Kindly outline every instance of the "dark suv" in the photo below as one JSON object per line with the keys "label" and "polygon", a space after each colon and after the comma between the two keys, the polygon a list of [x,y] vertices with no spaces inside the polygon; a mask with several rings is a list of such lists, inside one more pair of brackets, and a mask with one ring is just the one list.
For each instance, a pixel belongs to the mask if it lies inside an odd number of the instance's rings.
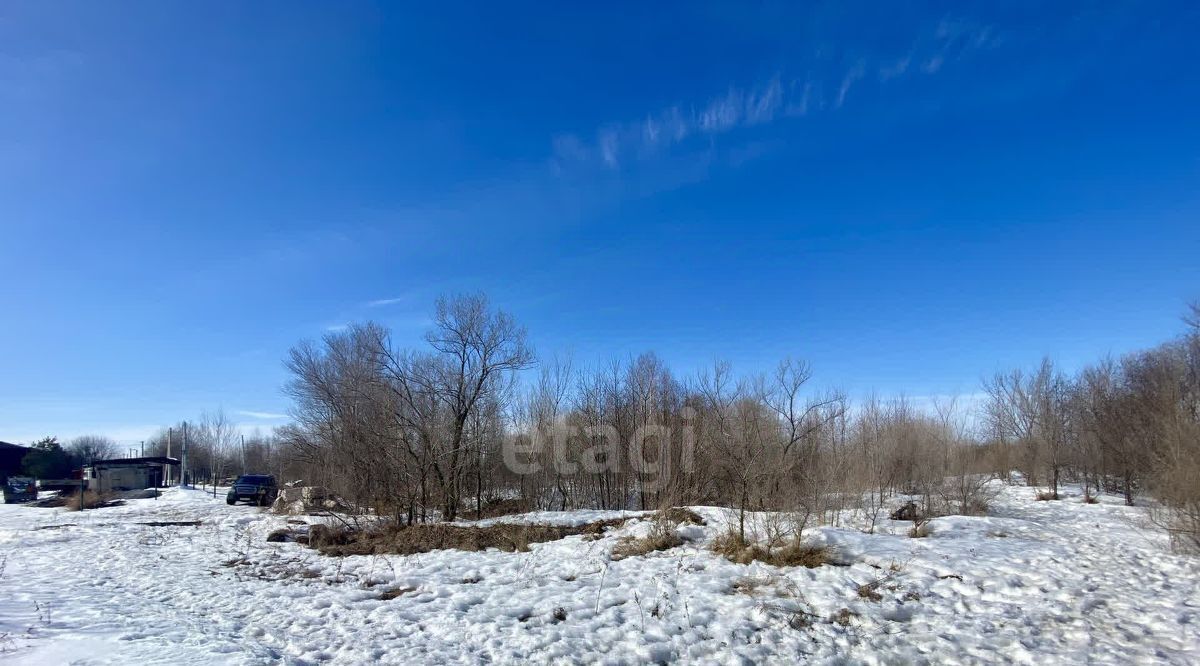
{"label": "dark suv", "polygon": [[258,505],[263,506],[273,503],[278,495],[278,488],[275,478],[269,475],[243,475],[238,477],[229,491],[226,498],[227,504],[232,505],[239,500],[248,500]]}

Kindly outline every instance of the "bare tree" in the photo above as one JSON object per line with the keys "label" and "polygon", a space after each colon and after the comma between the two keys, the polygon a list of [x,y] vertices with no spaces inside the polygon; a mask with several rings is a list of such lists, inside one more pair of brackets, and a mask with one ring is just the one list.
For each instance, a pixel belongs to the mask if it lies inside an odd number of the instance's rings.
{"label": "bare tree", "polygon": [[205,443],[209,457],[209,478],[215,495],[217,486],[232,466],[233,458],[237,450],[237,426],[228,418],[223,409],[219,408],[216,411],[202,413],[197,429],[197,439]]}
{"label": "bare tree", "polygon": [[99,435],[82,435],[71,440],[67,448],[69,453],[81,464],[88,464],[93,461],[113,458],[117,451],[117,445],[115,441],[107,437]]}

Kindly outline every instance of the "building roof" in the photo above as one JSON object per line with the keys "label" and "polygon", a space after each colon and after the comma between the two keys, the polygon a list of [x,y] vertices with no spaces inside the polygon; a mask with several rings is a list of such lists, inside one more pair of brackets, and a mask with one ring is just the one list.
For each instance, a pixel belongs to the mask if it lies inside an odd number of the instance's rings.
{"label": "building roof", "polygon": [[0,449],[28,449],[29,447],[14,444],[6,442],[0,441]]}
{"label": "building roof", "polygon": [[161,456],[156,457],[145,457],[123,458],[91,461],[90,466],[105,466],[109,467],[128,466],[155,464],[179,465],[180,461],[176,458]]}

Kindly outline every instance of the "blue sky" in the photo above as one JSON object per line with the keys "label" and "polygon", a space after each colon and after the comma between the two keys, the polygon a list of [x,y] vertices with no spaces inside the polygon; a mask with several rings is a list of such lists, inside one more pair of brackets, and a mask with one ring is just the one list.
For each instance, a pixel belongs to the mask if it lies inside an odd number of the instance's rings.
{"label": "blue sky", "polygon": [[220,406],[248,427],[276,425],[287,408],[281,359],[292,344],[351,321],[373,319],[392,326],[399,338],[419,339],[437,293],[481,289],[526,324],[539,353],[570,353],[578,365],[653,349],[684,373],[720,357],[753,372],[788,354],[812,362],[818,383],[862,395],[973,393],[984,375],[1049,355],[1067,366],[1161,342],[1179,332],[1184,303],[1200,296],[1200,15],[1194,3],[837,3],[595,3],[176,3],[7,2],[0,9],[0,356],[0,441],[99,431],[132,442],[163,425]]}

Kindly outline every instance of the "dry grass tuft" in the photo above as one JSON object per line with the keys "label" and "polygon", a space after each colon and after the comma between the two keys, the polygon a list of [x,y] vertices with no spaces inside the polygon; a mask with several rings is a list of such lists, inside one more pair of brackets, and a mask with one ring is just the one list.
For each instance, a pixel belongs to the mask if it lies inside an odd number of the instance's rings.
{"label": "dry grass tuft", "polygon": [[869,601],[876,602],[882,601],[882,596],[878,591],[881,581],[877,580],[861,585],[857,589],[857,593],[858,597]]}
{"label": "dry grass tuft", "polygon": [[1059,498],[1057,494],[1052,491],[1039,491],[1036,495],[1035,499],[1038,501],[1043,501],[1058,500]]}
{"label": "dry grass tuft", "polygon": [[773,550],[770,558],[763,561],[780,566],[802,566],[808,568],[815,568],[827,563],[829,554],[827,548],[816,546],[807,546],[799,544],[791,544],[782,548]]}
{"label": "dry grass tuft", "polygon": [[748,564],[754,561],[759,561],[776,566],[803,566],[811,569],[829,562],[829,550],[823,547],[802,545],[792,542],[778,548],[768,548],[758,544],[748,542],[735,532],[728,532],[717,537],[710,546],[710,550],[735,563]]}
{"label": "dry grass tuft", "polygon": [[640,538],[626,537],[621,539],[614,547],[610,557],[615,561],[629,557],[645,555],[652,552],[668,550],[683,544],[683,539],[673,532],[661,533],[657,532],[645,537]]}
{"label": "dry grass tuft", "polygon": [[655,514],[655,521],[650,534],[642,538],[626,537],[622,538],[614,547],[611,554],[611,559],[617,561],[628,557],[645,555],[652,552],[663,551],[682,545],[684,541],[678,534],[676,530],[676,523],[668,512],[659,512]]}
{"label": "dry grass tuft", "polygon": [[710,546],[711,551],[731,561],[746,564],[753,561],[753,557],[746,557],[745,551],[750,548],[750,544],[736,532],[730,531],[719,535],[714,539]]}

